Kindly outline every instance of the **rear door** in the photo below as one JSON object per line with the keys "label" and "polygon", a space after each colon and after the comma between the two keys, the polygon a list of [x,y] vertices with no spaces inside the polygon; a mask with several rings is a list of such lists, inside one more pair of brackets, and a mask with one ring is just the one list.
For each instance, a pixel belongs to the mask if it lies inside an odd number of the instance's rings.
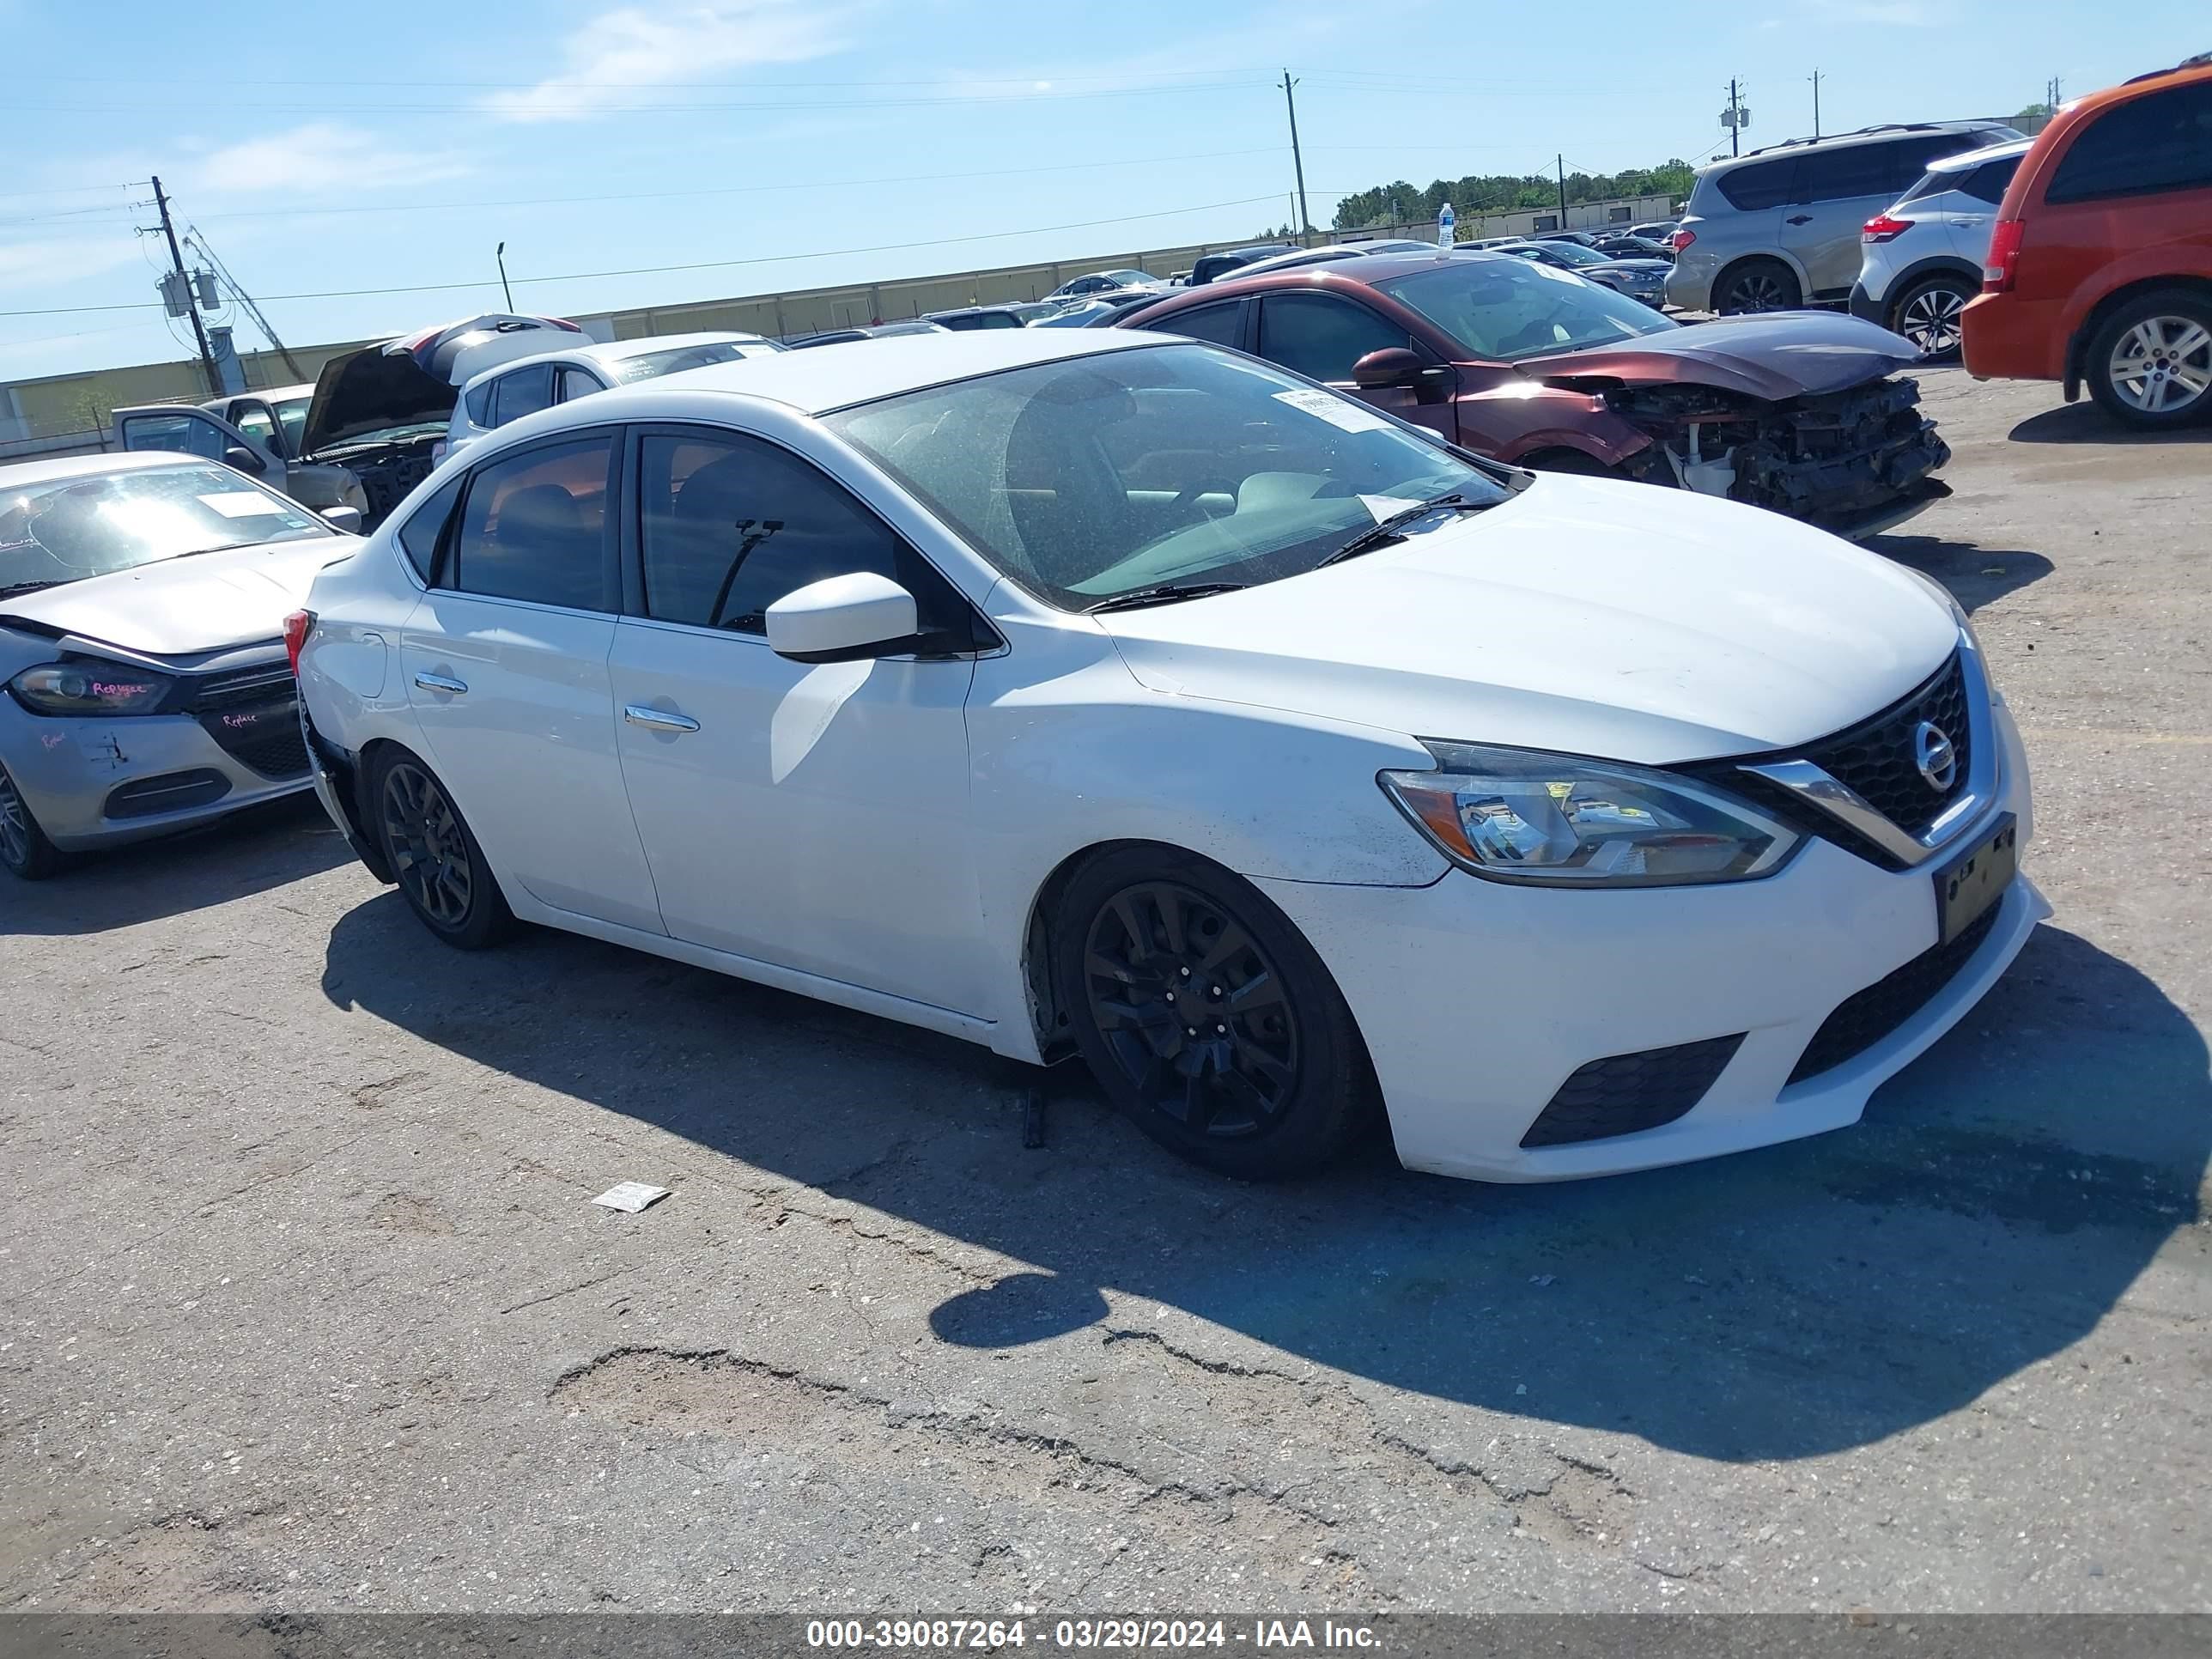
{"label": "rear door", "polygon": [[661,932],[658,903],[623,787],[607,670],[619,589],[612,501],[620,450],[616,428],[562,434],[489,459],[471,472],[434,550],[428,591],[401,630],[401,670],[429,761],[468,819],[502,881],[552,908],[653,933]]}
{"label": "rear door", "polygon": [[1780,244],[1803,270],[1807,299],[1826,298],[1848,290],[1859,276],[1863,257],[1862,231],[1866,222],[1887,208],[1918,175],[1918,168],[1904,179],[1895,177],[1894,145],[1879,143],[1854,144],[1799,156],[1791,200],[1781,220]]}
{"label": "rear door", "polygon": [[[641,428],[633,445],[635,510],[628,613],[617,629],[611,668],[623,774],[672,937],[933,1006],[975,1015],[988,1006],[972,829],[964,708],[980,624],[957,592],[844,485],[787,448],[726,428],[673,425]],[[764,611],[771,602],[811,582],[860,570],[885,574],[914,592],[924,633],[938,632],[945,653],[807,665],[779,657],[766,642]]]}

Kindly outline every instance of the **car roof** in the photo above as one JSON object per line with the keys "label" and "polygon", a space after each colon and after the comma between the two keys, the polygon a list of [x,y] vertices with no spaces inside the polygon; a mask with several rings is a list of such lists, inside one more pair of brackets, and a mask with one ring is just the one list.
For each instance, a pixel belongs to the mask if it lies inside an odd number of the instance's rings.
{"label": "car roof", "polygon": [[1440,249],[1374,254],[1356,259],[1334,261],[1249,273],[1242,269],[1227,274],[1212,283],[1186,292],[1217,299],[1296,285],[1325,287],[1346,283],[1370,288],[1392,277],[1444,264],[1459,265],[1504,259],[1522,263],[1522,258],[1500,249],[1472,249],[1461,245],[1447,252]]}
{"label": "car roof", "polygon": [[1712,162],[1698,170],[1700,177],[1730,171],[1743,164],[1896,139],[1916,133],[1947,133],[2008,126],[2007,121],[1998,117],[1885,124],[1821,137],[1786,140]]}
{"label": "car roof", "polygon": [[581,360],[611,366],[646,356],[699,345],[718,343],[766,343],[766,337],[757,334],[728,331],[711,331],[681,334],[640,337],[611,342],[583,342],[501,362],[475,373],[464,384],[464,392],[479,383],[526,365],[544,362],[570,362]]}
{"label": "car roof", "polygon": [[726,392],[777,401],[812,415],[1014,368],[1182,340],[1143,333],[1021,329],[930,332],[838,343],[795,353],[782,354],[690,370],[678,380],[636,382],[591,398],[588,411],[604,419],[618,414],[618,404],[649,403],[663,393]]}
{"label": "car roof", "polygon": [[2034,145],[2033,138],[2023,138],[1936,158],[1926,165],[1929,172],[1944,173],[1969,171],[1988,162],[2024,155]]}
{"label": "car roof", "polygon": [[0,465],[0,489],[71,477],[93,476],[106,472],[138,471],[166,467],[216,465],[204,457],[178,452],[141,452],[137,451],[62,457]]}

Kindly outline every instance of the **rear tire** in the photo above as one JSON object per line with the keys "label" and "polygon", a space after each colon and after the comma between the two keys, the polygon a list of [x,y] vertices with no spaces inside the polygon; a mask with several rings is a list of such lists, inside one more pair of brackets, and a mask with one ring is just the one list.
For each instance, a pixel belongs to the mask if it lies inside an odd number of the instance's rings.
{"label": "rear tire", "polygon": [[1747,259],[1730,268],[1716,287],[1713,308],[1717,314],[1734,315],[1796,309],[1802,305],[1802,289],[1793,271],[1779,261],[1768,258]]}
{"label": "rear tire", "polygon": [[425,762],[395,744],[380,749],[371,770],[369,833],[375,837],[410,908],[434,935],[457,949],[474,951],[494,945],[513,932],[515,920],[471,829]]}
{"label": "rear tire", "polygon": [[52,845],[4,767],[0,767],[0,863],[19,879],[43,880],[68,867],[71,857]]}
{"label": "rear tire", "polygon": [[1962,276],[1938,273],[1915,283],[1900,295],[1889,313],[1889,327],[1919,348],[1924,361],[1939,362],[1956,360],[1960,349],[1960,313],[1979,289]]}
{"label": "rear tire", "polygon": [[2138,429],[2154,430],[2176,427],[2212,416],[2212,301],[2196,290],[2177,288],[2155,290],[2118,307],[2093,334],[2085,354],[2085,378],[2094,399],[2115,418]]}
{"label": "rear tire", "polygon": [[1054,914],[1053,940],[1058,994],[1087,1064],[1114,1104],[1160,1144],[1202,1165],[1244,1180],[1274,1180],[1310,1173],[1338,1162],[1371,1120],[1373,1090],[1366,1054],[1350,1011],[1318,956],[1280,911],[1250,884],[1202,858],[1166,848],[1135,847],[1097,856],[1072,877]]}

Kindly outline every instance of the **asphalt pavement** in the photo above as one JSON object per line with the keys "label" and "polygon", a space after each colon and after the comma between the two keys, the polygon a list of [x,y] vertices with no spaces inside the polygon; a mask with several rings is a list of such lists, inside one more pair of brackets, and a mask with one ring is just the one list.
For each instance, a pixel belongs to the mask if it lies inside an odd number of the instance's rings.
{"label": "asphalt pavement", "polygon": [[[489,956],[447,951],[356,863],[309,799],[0,894],[0,1607],[82,1609],[1218,1610],[1222,1608],[2124,1610],[2212,1608],[2212,1242],[2205,1182],[2212,1139],[2212,604],[2206,577],[2212,433],[2137,441],[2048,388],[1924,375],[1958,495],[1876,545],[1945,581],[1968,607],[2027,735],[2039,793],[2029,866],[2057,908],[1994,994],[1844,1132],[1698,1167],[1571,1186],[1504,1189],[1403,1174],[1380,1155],[1319,1182],[1255,1188],[1184,1168],[1107,1112],[1079,1073],[1053,1073],[1044,1148],[1023,1146],[1023,1077],[979,1049],[579,939],[537,933]],[[625,1178],[673,1189],[634,1216],[586,1201]]]}

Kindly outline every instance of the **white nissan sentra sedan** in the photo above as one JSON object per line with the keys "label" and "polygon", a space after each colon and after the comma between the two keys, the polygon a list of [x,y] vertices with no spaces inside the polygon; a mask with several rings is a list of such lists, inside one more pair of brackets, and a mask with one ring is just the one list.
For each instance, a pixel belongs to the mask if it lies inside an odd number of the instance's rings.
{"label": "white nissan sentra sedan", "polygon": [[1081,1054],[1115,1102],[1167,1146],[1225,1172],[1268,1177],[1327,1164],[1382,1105],[1401,1159],[1417,1170],[1511,1182],[1595,1176],[1728,1152],[1836,1127],[1990,989],[2047,908],[2017,868],[2030,823],[2021,745],[1962,614],[1933,583],[1814,529],[1723,500],[1481,463],[1386,415],[1237,352],[1146,334],[1008,330],[836,345],[616,390],[505,427],[432,476],[356,556],[323,570],[290,630],[323,800],[364,860],[447,943],[485,946],[519,917],[969,1038],[1024,1061]]}

